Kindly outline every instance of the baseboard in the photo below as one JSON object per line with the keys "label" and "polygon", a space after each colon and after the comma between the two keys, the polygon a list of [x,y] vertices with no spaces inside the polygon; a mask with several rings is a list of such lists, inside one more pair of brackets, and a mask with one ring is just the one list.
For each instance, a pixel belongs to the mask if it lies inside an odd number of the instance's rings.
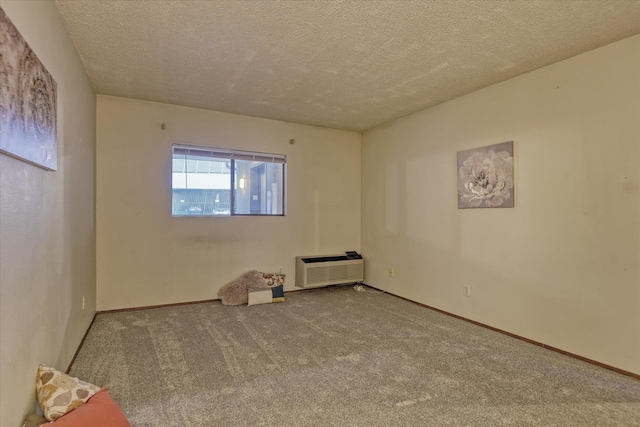
{"label": "baseboard", "polygon": [[220,300],[217,297],[216,299],[200,300],[196,301],[182,302],[176,303],[155,305],[134,307],[118,309],[106,310],[97,311],[97,314],[114,313],[133,311],[152,309],[169,307],[173,307],[187,305],[207,303],[215,302]]}
{"label": "baseboard", "polygon": [[483,327],[500,333],[553,351],[615,372],[623,375],[632,377],[640,380],[640,374],[638,374],[596,361],[540,342],[523,337],[510,332],[487,325],[440,309],[397,295],[393,293],[362,283],[371,288],[423,307],[430,309],[455,318]]}
{"label": "baseboard", "polygon": [[97,313],[94,313],[92,320],[87,328],[79,345],[74,355],[65,372],[68,375],[81,349],[90,330],[96,318]]}
{"label": "baseboard", "polygon": [[[186,305],[208,303],[219,301],[221,300],[218,298],[214,299],[202,300],[165,304],[155,305],[134,307],[118,309],[106,310],[97,311],[96,314],[114,313],[123,312],[143,310],[159,308],[181,306]],[[294,292],[307,291],[317,289],[321,289],[324,287],[318,287],[314,288],[304,288],[288,290],[283,291],[285,294]],[[329,285],[332,286],[339,286],[337,285]],[[329,286],[325,286],[325,288]]]}

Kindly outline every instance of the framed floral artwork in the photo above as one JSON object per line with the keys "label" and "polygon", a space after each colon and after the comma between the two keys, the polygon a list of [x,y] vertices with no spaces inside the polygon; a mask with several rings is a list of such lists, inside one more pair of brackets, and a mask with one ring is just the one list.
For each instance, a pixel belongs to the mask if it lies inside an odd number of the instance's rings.
{"label": "framed floral artwork", "polygon": [[56,105],[57,89],[56,82],[4,12],[0,7],[0,152],[27,162],[47,170],[57,170],[57,120]]}
{"label": "framed floral artwork", "polygon": [[502,143],[464,151],[457,152],[457,167],[458,173],[457,184],[459,209],[474,208],[514,208],[513,141]]}

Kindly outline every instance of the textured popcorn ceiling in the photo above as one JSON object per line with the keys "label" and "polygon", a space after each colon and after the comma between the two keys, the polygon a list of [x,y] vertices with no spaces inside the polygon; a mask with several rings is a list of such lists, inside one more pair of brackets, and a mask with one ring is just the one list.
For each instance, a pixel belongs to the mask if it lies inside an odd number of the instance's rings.
{"label": "textured popcorn ceiling", "polygon": [[615,0],[575,1],[564,0],[544,1],[261,1],[55,0],[73,40],[82,57],[97,93],[169,103],[347,130],[362,131],[509,78],[610,43],[640,32],[640,1]]}

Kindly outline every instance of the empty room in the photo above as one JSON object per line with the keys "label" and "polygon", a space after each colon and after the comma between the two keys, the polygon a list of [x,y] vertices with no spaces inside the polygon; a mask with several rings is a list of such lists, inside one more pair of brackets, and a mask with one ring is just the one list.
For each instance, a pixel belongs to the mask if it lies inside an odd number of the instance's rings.
{"label": "empty room", "polygon": [[214,0],[0,0],[0,426],[111,426],[640,426],[640,2],[635,0],[550,1]]}

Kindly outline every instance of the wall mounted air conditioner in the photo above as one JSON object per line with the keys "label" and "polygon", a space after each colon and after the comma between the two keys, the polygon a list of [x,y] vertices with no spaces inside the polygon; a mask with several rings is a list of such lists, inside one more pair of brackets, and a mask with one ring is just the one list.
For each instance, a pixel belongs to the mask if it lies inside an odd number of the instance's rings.
{"label": "wall mounted air conditioner", "polygon": [[296,257],[295,266],[295,272],[296,286],[304,288],[309,288],[326,286],[330,285],[362,282],[364,277],[363,259],[358,254],[356,259],[354,256],[337,255],[317,256],[300,256]]}

